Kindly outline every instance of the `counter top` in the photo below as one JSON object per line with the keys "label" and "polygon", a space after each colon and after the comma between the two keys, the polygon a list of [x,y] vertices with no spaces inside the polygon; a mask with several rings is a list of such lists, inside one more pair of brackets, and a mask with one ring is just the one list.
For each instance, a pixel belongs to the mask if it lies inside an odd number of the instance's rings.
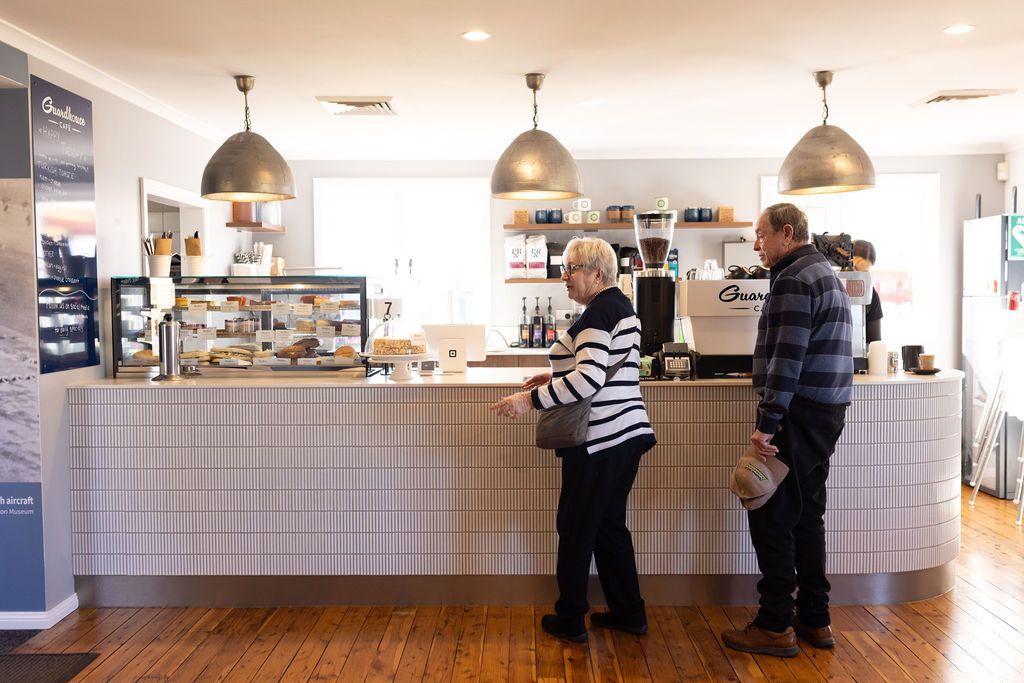
{"label": "counter top", "polygon": [[[170,387],[188,388],[209,387],[314,387],[323,388],[337,386],[421,386],[425,385],[470,386],[519,386],[525,378],[537,373],[548,371],[547,367],[524,368],[520,367],[469,368],[466,373],[441,374],[435,373],[415,374],[410,381],[398,382],[380,374],[365,378],[361,369],[304,373],[282,372],[273,375],[251,374],[245,370],[239,370],[237,376],[202,377],[171,382],[153,382],[146,378],[110,378],[79,383],[71,386],[83,388],[148,388],[159,389]],[[881,376],[855,375],[854,384],[911,384],[961,381],[965,374],[959,370],[943,370],[935,376],[921,376],[903,373]],[[642,386],[713,386],[750,385],[750,378],[725,378],[685,381],[644,381]]]}

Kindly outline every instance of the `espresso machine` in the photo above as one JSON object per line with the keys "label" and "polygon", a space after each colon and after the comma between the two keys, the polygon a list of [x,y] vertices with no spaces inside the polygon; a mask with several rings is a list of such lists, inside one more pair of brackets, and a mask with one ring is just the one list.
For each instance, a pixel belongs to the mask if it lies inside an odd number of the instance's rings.
{"label": "espresso machine", "polygon": [[866,371],[868,346],[866,335],[866,312],[873,295],[872,282],[870,273],[849,270],[836,273],[846,290],[851,304],[852,322],[852,352],[855,372]]}
{"label": "espresso machine", "polygon": [[677,216],[676,210],[642,212],[633,216],[636,239],[643,263],[643,269],[634,273],[634,303],[641,326],[641,355],[657,357],[664,344],[673,342],[676,298],[676,285],[669,271],[664,268],[670,249]]}

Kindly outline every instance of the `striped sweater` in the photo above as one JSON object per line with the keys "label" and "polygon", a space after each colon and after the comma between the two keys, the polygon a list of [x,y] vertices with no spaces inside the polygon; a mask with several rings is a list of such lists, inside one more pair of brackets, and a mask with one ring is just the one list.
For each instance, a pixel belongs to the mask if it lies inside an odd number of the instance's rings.
{"label": "striped sweater", "polygon": [[756,428],[763,433],[774,434],[794,395],[821,404],[849,404],[851,400],[853,365],[851,341],[852,333],[851,305],[844,287],[823,255],[809,244],[794,250],[772,267],[770,293],[761,313],[753,362],[753,385],[760,398]]}
{"label": "striped sweater", "polygon": [[[640,323],[628,298],[615,286],[598,293],[580,317],[553,345],[549,354],[552,376],[551,383],[531,390],[533,406],[541,410],[593,397],[585,446],[588,453],[593,454],[636,439],[655,443],[654,435],[639,388],[639,361]],[[607,369],[620,361],[624,355],[626,360],[615,374],[606,382]]]}

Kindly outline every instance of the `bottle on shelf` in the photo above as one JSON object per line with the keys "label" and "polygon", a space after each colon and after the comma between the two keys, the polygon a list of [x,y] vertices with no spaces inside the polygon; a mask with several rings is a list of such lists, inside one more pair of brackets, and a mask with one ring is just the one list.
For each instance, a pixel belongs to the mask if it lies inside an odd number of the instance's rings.
{"label": "bottle on shelf", "polygon": [[535,309],[532,321],[532,333],[530,346],[533,348],[543,348],[545,336],[544,325],[544,319],[540,312],[539,303],[539,296],[535,298]]}
{"label": "bottle on shelf", "polygon": [[526,298],[525,296],[521,298],[523,302],[521,319],[519,327],[519,346],[522,348],[528,348],[531,344],[531,324],[527,313]]}
{"label": "bottle on shelf", "polygon": [[552,304],[552,297],[548,296],[548,302],[547,315],[545,321],[545,347],[551,347],[555,343],[556,337],[556,327]]}

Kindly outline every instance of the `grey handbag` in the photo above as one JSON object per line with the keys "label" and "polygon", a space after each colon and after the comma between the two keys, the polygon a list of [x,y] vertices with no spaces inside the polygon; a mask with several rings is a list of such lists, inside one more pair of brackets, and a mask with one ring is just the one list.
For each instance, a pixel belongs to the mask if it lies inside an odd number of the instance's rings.
{"label": "grey handbag", "polygon": [[[542,410],[538,417],[536,433],[536,446],[545,449],[556,449],[577,447],[585,443],[589,422],[590,407],[595,394],[579,401]],[[631,352],[627,352],[622,359],[606,371],[605,384],[615,375],[629,357]]]}

